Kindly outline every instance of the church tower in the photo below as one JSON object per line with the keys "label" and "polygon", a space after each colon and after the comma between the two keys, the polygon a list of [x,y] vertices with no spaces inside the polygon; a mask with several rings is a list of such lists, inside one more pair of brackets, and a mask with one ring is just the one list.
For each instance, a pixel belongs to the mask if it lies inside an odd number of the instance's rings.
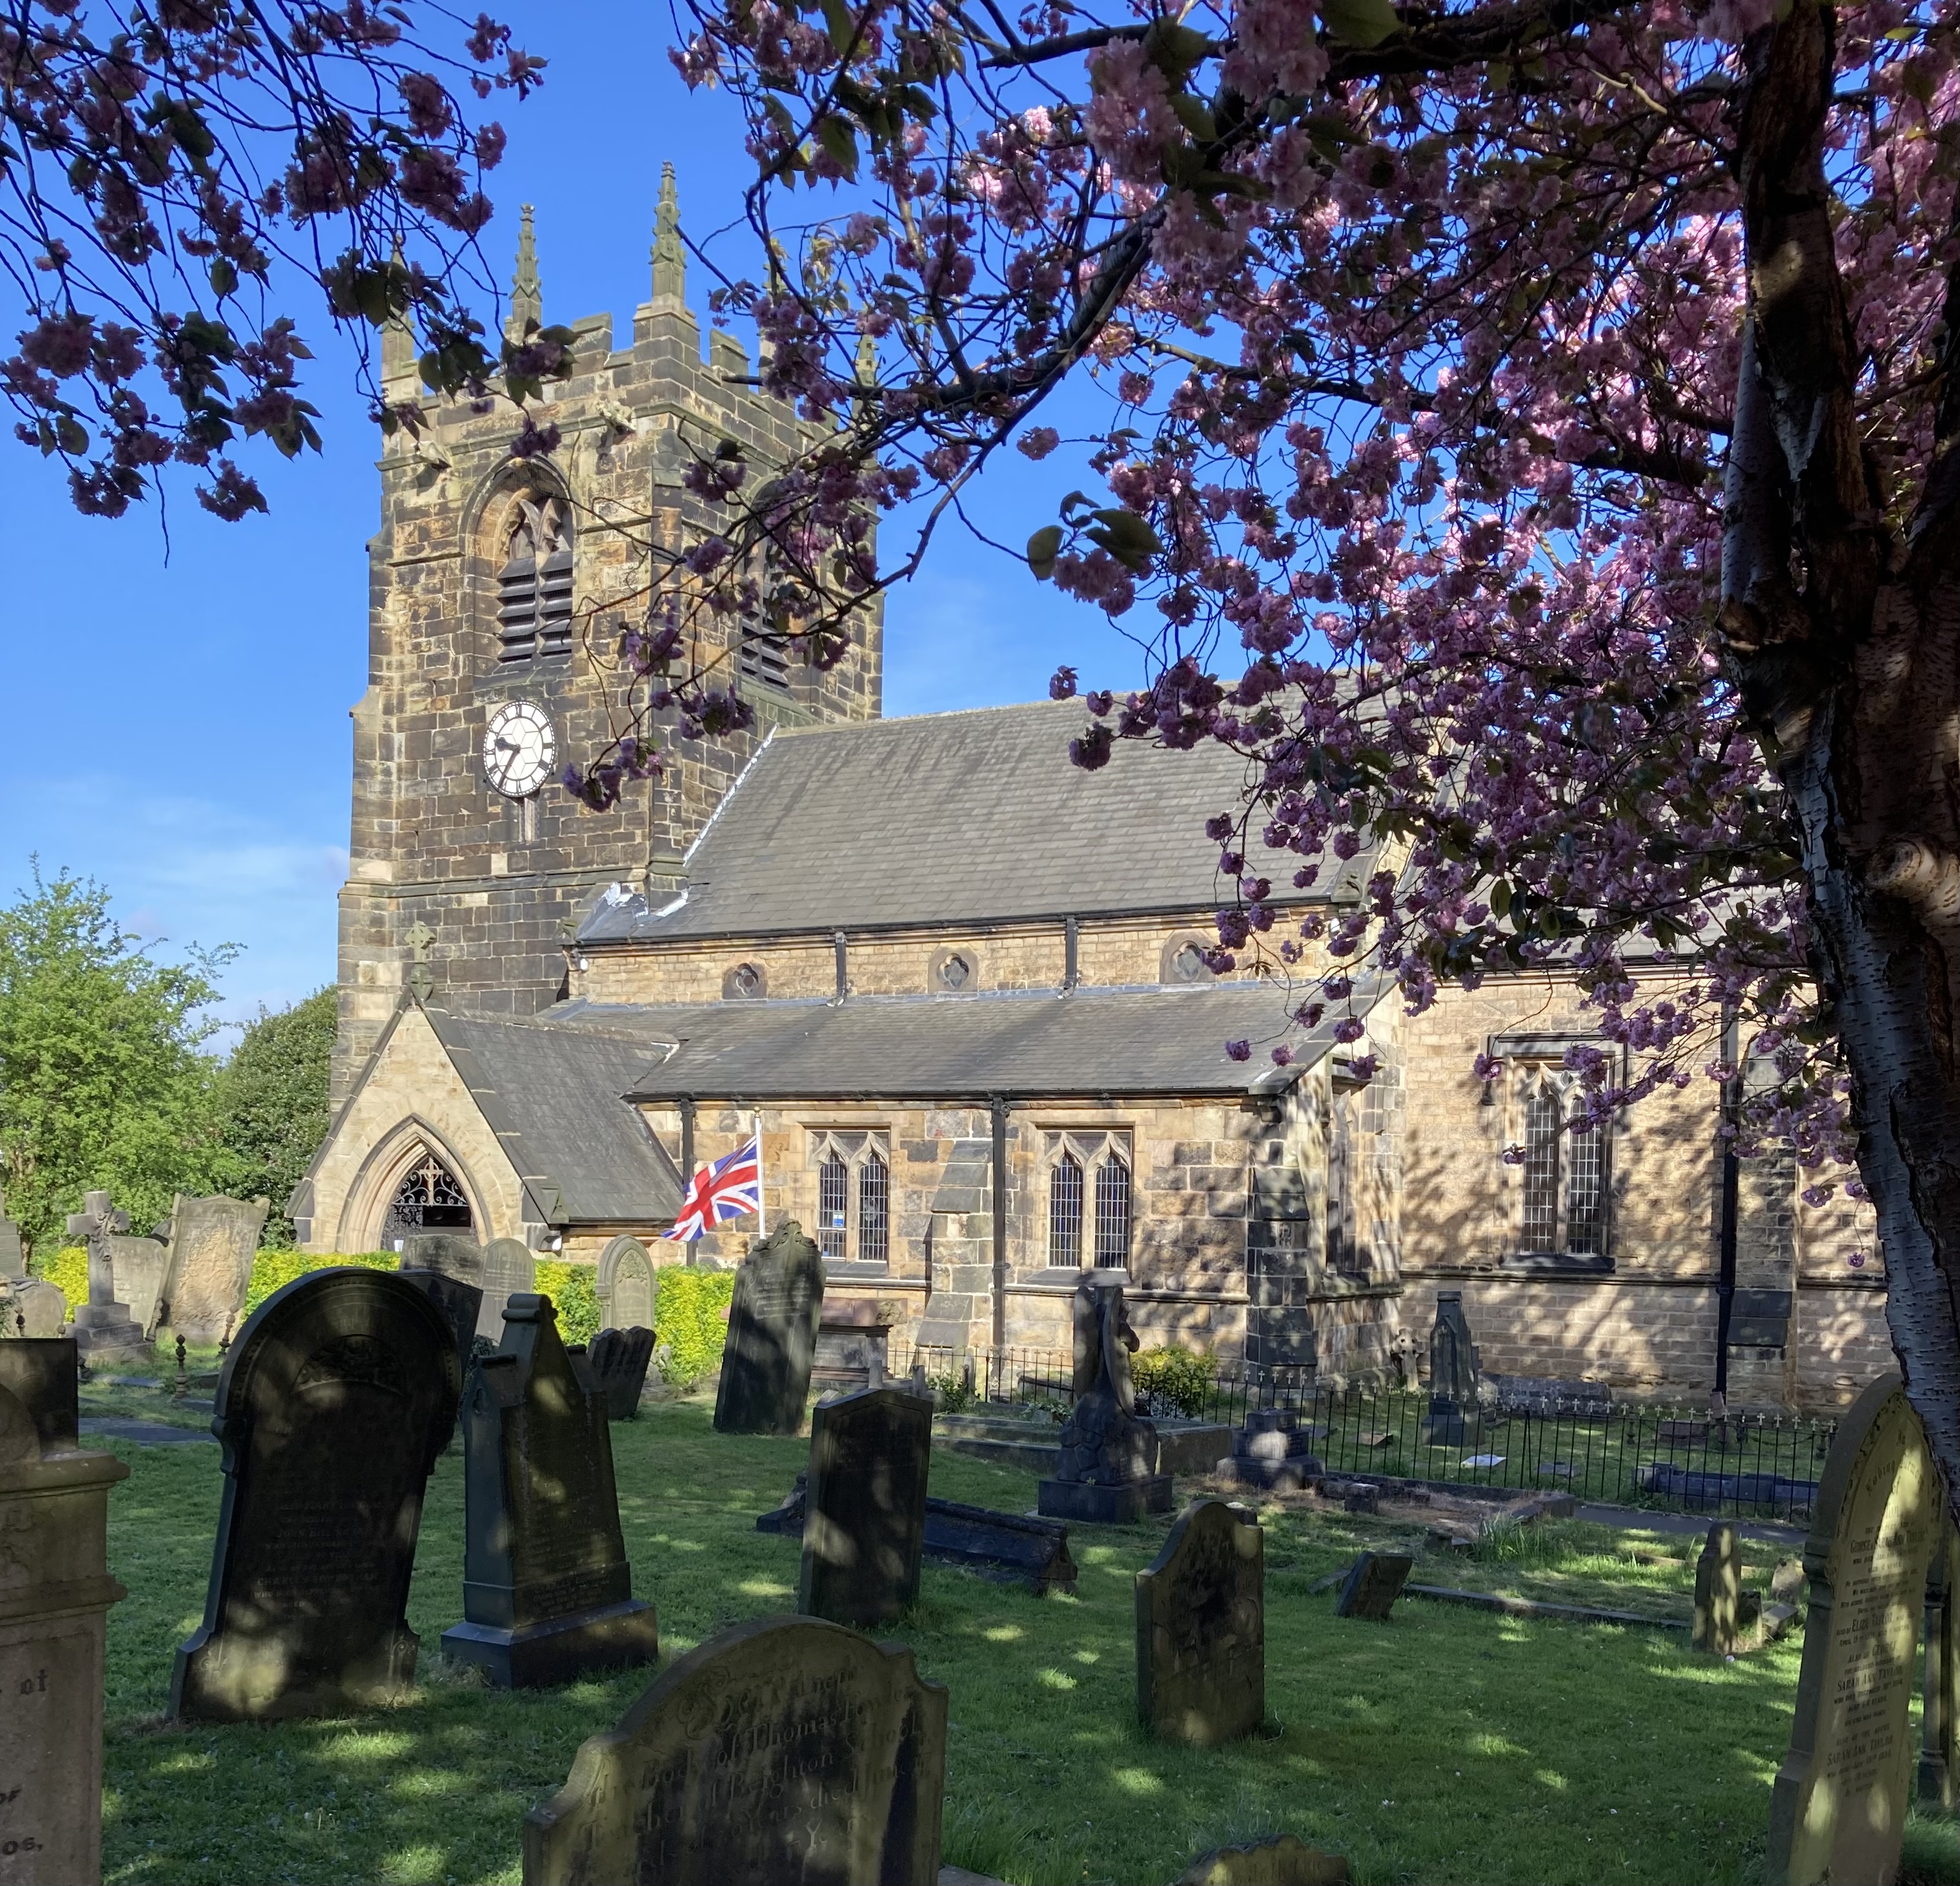
{"label": "church tower", "polygon": [[[823,674],[784,660],[775,647],[744,644],[741,625],[701,628],[700,659],[724,655],[759,717],[752,734],[673,749],[662,778],[632,784],[611,810],[593,813],[565,794],[557,777],[565,761],[595,754],[609,741],[619,709],[611,661],[621,631],[645,620],[654,544],[678,549],[714,529],[707,507],[682,487],[687,466],[731,438],[742,445],[753,485],[810,436],[788,408],[743,383],[754,371],[739,339],[715,330],[703,360],[700,329],[687,307],[673,168],[664,167],[652,255],[651,299],[635,310],[631,345],[615,351],[609,314],[574,322],[573,374],[533,415],[562,437],[549,456],[514,457],[520,417],[508,400],[448,401],[421,393],[410,334],[399,325],[382,336],[382,389],[391,404],[419,399],[425,422],[419,437],[398,431],[381,456],[382,526],[371,542],[369,685],[355,709],[351,865],[339,907],[339,1026],[333,1074],[337,1103],[409,988],[457,1014],[520,1017],[547,1006],[565,987],[567,941],[596,898],[617,883],[653,895],[679,883],[685,851],[772,727],[877,717],[882,695],[882,619],[868,612],[850,657]],[[531,209],[524,208],[511,304],[513,333],[544,315]]]}

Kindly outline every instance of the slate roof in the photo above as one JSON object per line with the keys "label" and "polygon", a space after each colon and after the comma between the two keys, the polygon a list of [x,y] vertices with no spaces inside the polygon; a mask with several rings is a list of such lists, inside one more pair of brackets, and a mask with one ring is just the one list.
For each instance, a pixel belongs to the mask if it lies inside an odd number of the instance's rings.
{"label": "slate roof", "polygon": [[[1309,1034],[1293,1027],[1285,1034],[1295,1058],[1283,1070],[1269,1058],[1287,1007],[1284,993],[1268,983],[1176,988],[1080,989],[1061,997],[1052,992],[851,998],[842,1003],[784,1000],[632,1008],[571,1002],[544,1012],[538,1026],[571,1035],[592,1026],[641,1034],[646,1045],[638,1071],[621,1092],[654,1102],[684,1096],[758,1101],[939,1099],[975,1102],[994,1092],[1018,1097],[1147,1094],[1229,1097],[1282,1089],[1332,1048],[1335,1014]],[[1249,1061],[1230,1060],[1224,1044],[1242,1038],[1257,1044]]]}
{"label": "slate roof", "polygon": [[[689,853],[684,899],[648,898],[623,886],[607,894],[579,930],[584,943],[1210,908],[1218,903],[1217,848],[1202,832],[1206,817],[1238,804],[1246,762],[1216,743],[1179,753],[1119,741],[1107,766],[1090,773],[1070,764],[1068,745],[1087,722],[1080,703],[1041,703],[779,732],[756,755]],[[1325,880],[1335,892],[1366,868],[1327,860]]]}
{"label": "slate roof", "polygon": [[537,1205],[546,1223],[670,1219],[678,1210],[682,1190],[678,1172],[635,1108],[624,1099],[648,1057],[644,1038],[595,1029],[459,1017],[431,1007],[426,1016]]}

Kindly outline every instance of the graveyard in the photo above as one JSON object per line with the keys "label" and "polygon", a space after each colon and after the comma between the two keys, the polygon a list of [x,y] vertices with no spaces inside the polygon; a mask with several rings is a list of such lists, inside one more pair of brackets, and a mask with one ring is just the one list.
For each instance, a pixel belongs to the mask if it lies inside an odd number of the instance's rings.
{"label": "graveyard", "polygon": [[[1208,1749],[1147,1738],[1134,1724],[1133,1580],[1161,1548],[1176,1515],[1071,1531],[1076,1593],[1045,1598],[927,1561],[917,1606],[878,1636],[912,1646],[921,1675],[950,1692],[944,1859],[1011,1882],[1172,1881],[1195,1855],[1229,1840],[1287,1830],[1349,1859],[1356,1880],[1745,1881],[1761,1878],[1767,1792],[1788,1738],[1799,1640],[1726,1664],[1696,1655],[1685,1631],[1541,1623],[1403,1598],[1384,1625],[1335,1617],[1325,1581],[1368,1545],[1413,1550],[1420,1577],[1686,1620],[1699,1535],[1621,1535],[1560,1521],[1439,1568],[1420,1522],[1401,1523],[1282,1496],[1265,1503],[1265,1729],[1246,1741]],[[201,1614],[220,1490],[216,1446],[116,1442],[132,1474],[113,1503],[110,1566],[130,1593],[110,1614],[103,1842],[105,1880],[133,1882],[517,1881],[523,1814],[562,1785],[581,1743],[621,1716],[650,1674],[632,1668],[549,1689],[498,1691],[438,1649],[460,1613],[465,1560],[462,1449],[440,1457],[430,1481],[407,1611],[423,1651],[412,1695],[396,1706],[313,1720],[219,1726],[167,1725],[172,1655]],[[731,1624],[795,1608],[797,1542],[755,1529],[810,1460],[807,1439],[714,1433],[709,1402],[698,1395],[653,1404],[612,1429],[621,1522],[635,1593],[657,1607],[663,1664]],[[934,1451],[933,1494],[1012,1513],[1034,1506],[1037,1476]],[[1908,1863],[1939,1878],[1955,1844],[1946,1824],[1925,1821],[1910,1831]]]}

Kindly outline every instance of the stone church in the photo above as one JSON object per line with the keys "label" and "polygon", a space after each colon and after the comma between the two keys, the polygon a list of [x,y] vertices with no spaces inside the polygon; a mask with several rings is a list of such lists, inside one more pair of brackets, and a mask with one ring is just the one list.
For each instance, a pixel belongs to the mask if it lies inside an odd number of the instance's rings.
{"label": "stone church", "polygon": [[[1732,1405],[1831,1406],[1887,1366],[1882,1261],[1864,1213],[1805,1207],[1787,1158],[1723,1163],[1713,1083],[1643,1103],[1608,1132],[1570,1134],[1565,1048],[1591,1032],[1573,990],[1539,976],[1493,981],[1411,1018],[1392,991],[1356,1001],[1367,1032],[1351,1045],[1288,1026],[1285,988],[1255,973],[1214,977],[1204,960],[1220,892],[1204,819],[1236,800],[1241,763],[1222,749],[1182,754],[1125,745],[1095,774],[1068,762],[1080,708],[1046,703],[889,720],[881,717],[882,620],[862,620],[849,658],[819,674],[734,628],[718,647],[759,715],[750,734],[675,747],[663,778],[595,813],[557,787],[557,765],[609,737],[608,656],[625,620],[644,616],[652,542],[682,546],[711,527],[683,472],[730,437],[762,468],[797,448],[795,415],[756,391],[743,345],[689,312],[670,168],[657,220],[651,290],[622,345],[604,314],[574,322],[574,371],[549,407],[563,443],[549,458],[515,459],[509,405],[423,400],[426,428],[386,442],[371,568],[370,681],[355,709],[351,867],[341,899],[335,1122],[291,1208],[304,1244],[318,1252],[390,1248],[418,1226],[466,1229],[596,1265],[603,1298],[620,1253],[642,1242],[660,1263],[737,1259],[755,1220],[690,1245],[665,1242],[689,1170],[761,1134],[765,1223],[797,1218],[823,1250],[829,1294],[890,1325],[893,1350],[1065,1350],[1071,1296],[1084,1268],[1121,1278],[1144,1341],[1192,1344],[1233,1363],[1316,1366],[1322,1382],[1383,1378],[1427,1335],[1439,1288],[1460,1290],[1488,1369],[1604,1381],[1628,1395],[1701,1398],[1715,1381],[1720,1294],[1732,1289],[1726,1373]],[[512,303],[518,327],[542,309],[527,211]],[[382,354],[387,397],[418,396],[408,336],[388,334]],[[1356,899],[1366,868],[1332,861],[1302,901]],[[1479,1052],[1503,1057],[1497,1079],[1474,1077]]]}

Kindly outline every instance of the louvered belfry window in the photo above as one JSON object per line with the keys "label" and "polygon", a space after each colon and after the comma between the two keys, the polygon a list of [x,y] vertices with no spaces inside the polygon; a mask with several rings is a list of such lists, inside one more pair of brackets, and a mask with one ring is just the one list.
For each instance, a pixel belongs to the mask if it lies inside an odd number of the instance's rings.
{"label": "louvered belfry window", "polygon": [[789,690],[789,659],[781,640],[752,625],[743,630],[739,651],[739,673],[743,681],[761,685],[781,692]]}
{"label": "louvered belfry window", "polygon": [[512,516],[504,564],[498,576],[499,660],[511,663],[567,654],[571,650],[573,628],[573,562],[571,528],[567,508],[559,499],[542,496],[520,499]]}

